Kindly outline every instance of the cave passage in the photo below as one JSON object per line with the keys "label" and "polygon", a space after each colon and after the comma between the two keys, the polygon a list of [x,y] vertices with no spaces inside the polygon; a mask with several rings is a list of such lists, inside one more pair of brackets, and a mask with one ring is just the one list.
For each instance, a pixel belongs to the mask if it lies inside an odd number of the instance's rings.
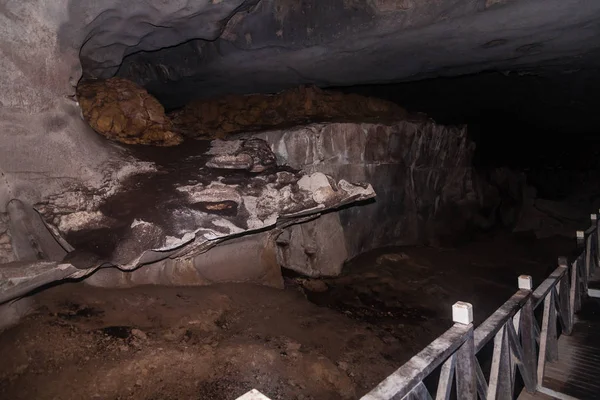
{"label": "cave passage", "polygon": [[555,269],[557,256],[570,256],[575,249],[574,233],[589,227],[590,214],[600,209],[600,144],[597,94],[600,90],[600,3],[581,0],[437,0],[244,0],[162,1],[29,0],[0,6],[2,24],[0,94],[0,250],[0,399],[234,399],[255,388],[272,399],[349,400],[361,397],[453,324],[450,307],[458,301],[472,302],[477,326],[516,292],[519,275],[531,275],[535,287]]}

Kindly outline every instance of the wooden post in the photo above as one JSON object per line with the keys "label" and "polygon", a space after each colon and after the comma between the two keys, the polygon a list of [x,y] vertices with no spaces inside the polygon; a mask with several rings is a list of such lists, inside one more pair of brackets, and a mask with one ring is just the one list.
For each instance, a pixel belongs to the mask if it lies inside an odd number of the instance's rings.
{"label": "wooden post", "polygon": [[455,372],[456,362],[456,355],[452,354],[444,363],[442,366],[436,395],[436,400],[450,400],[451,394],[452,384]]}
{"label": "wooden post", "polygon": [[592,235],[590,235],[586,238],[585,243],[585,266],[586,276],[588,279],[591,275],[592,270],[591,266],[592,248]]}
{"label": "wooden post", "polygon": [[424,382],[419,382],[407,395],[404,399],[409,400],[430,400],[432,399],[430,394],[427,389],[423,383]]}
{"label": "wooden post", "polygon": [[583,248],[585,244],[585,231],[576,231],[577,247],[579,248]]}
{"label": "wooden post", "polygon": [[538,386],[542,384],[544,376],[545,364],[548,361],[553,361],[557,359],[557,344],[556,323],[555,290],[553,287],[547,294],[544,301],[543,320],[540,335],[540,346],[538,358],[537,373]]}
{"label": "wooden post", "polygon": [[571,272],[570,270],[571,280],[570,293],[569,297],[571,310],[573,314],[580,310],[581,304],[581,284],[579,269],[579,263],[577,259],[571,264]]}
{"label": "wooden post", "polygon": [[[596,228],[595,232],[596,238],[596,265],[600,267],[600,219],[598,218],[598,214],[596,214],[595,224]],[[600,209],[599,212],[600,214]]]}
{"label": "wooden post", "polygon": [[594,272],[594,268],[599,265],[598,260],[598,245],[597,226],[598,214],[590,214],[591,225],[594,229],[591,231],[590,235],[591,249],[590,249],[592,261],[592,273]]}
{"label": "wooden post", "polygon": [[507,324],[512,323],[509,320],[496,334],[494,340],[494,346],[492,364],[491,368],[487,395],[487,399],[493,400],[512,400],[513,396],[512,392],[513,386],[513,381],[511,361],[511,351],[508,339]]}
{"label": "wooden post", "polygon": [[[466,340],[456,352],[456,369],[455,373],[457,394],[457,400],[477,400],[475,358],[475,354],[473,330],[471,328]],[[457,302],[452,308],[454,322],[462,324],[472,324],[473,320],[473,310],[471,304],[463,302]]]}
{"label": "wooden post", "polygon": [[563,330],[566,335],[570,335],[572,333],[573,319],[573,313],[571,309],[570,294],[570,286],[569,282],[570,276],[568,263],[566,257],[558,257],[558,265],[567,269],[561,280],[558,288],[559,302],[559,310],[561,318],[563,322]]}
{"label": "wooden post", "polygon": [[[523,350],[523,359],[522,361],[526,374],[528,374],[529,379],[524,378],[526,389],[529,393],[535,393],[537,385],[537,358],[536,349],[535,328],[534,326],[535,320],[533,304],[534,300],[531,295],[521,310],[520,331],[521,343]],[[533,291],[533,285],[531,276],[525,276],[523,275],[518,278],[519,289]]]}

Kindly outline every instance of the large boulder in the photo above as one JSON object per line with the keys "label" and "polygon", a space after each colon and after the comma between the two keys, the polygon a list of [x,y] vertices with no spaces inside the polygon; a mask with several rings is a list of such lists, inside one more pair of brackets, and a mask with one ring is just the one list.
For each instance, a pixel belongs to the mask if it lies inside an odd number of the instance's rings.
{"label": "large boulder", "polygon": [[105,80],[80,83],[77,89],[77,97],[85,119],[96,132],[109,139],[127,144],[139,144],[165,146],[179,145],[182,141],[182,137],[172,131],[172,125],[170,119],[166,117],[163,106],[144,89],[129,80],[121,78],[113,78]]}

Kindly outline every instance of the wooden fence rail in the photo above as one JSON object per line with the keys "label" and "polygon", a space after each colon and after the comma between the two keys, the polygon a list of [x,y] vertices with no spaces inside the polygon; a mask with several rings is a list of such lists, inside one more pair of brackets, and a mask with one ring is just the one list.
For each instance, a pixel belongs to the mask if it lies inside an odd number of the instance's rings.
{"label": "wooden fence rail", "polygon": [[[453,304],[452,311],[454,325],[363,397],[360,400],[389,400],[393,399],[424,400],[434,399],[423,381],[434,371],[439,370],[439,377],[435,393],[435,400],[448,400],[454,392],[458,400],[482,400],[511,399],[515,398],[516,374],[518,370],[526,390],[531,393],[540,392],[559,398],[568,398],[543,386],[543,381],[546,363],[558,360],[558,334],[570,335],[573,329],[575,314],[581,309],[582,299],[588,295],[588,282],[595,269],[600,266],[600,241],[598,216],[592,213],[590,229],[577,232],[577,243],[583,248],[581,253],[571,264],[565,256],[558,259],[558,266],[534,291],[531,276],[523,275],[518,278],[518,291],[478,327],[474,330],[472,305],[464,302]],[[476,355],[493,340],[493,350],[491,365],[487,378]],[[270,400],[265,395],[253,389],[237,400]],[[536,317],[536,312],[541,306],[541,322]]]}
{"label": "wooden fence rail", "polygon": [[[581,253],[570,265],[565,257],[558,258],[558,267],[534,291],[531,277],[523,275],[518,278],[518,291],[475,330],[473,328],[472,305],[458,301],[453,307],[453,326],[364,396],[360,400],[421,399],[432,399],[429,389],[424,385],[424,379],[439,368],[440,375],[435,392],[435,400],[449,399],[453,391],[459,400],[475,400],[514,399],[516,376],[518,370],[526,390],[531,393],[540,392],[560,398],[564,397],[543,386],[543,381],[546,363],[558,360],[558,334],[571,335],[575,319],[574,314],[581,309],[582,298],[588,295],[588,282],[595,269],[600,265],[600,239],[597,214],[592,214],[590,229],[577,232],[578,243],[583,247]],[[491,364],[487,378],[476,355],[493,340],[493,352]],[[535,313],[541,306],[541,322]]]}

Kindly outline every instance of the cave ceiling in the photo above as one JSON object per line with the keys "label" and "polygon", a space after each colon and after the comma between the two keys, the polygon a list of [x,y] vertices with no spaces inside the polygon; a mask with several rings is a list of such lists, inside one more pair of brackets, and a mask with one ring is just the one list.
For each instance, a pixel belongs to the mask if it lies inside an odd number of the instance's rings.
{"label": "cave ceiling", "polygon": [[70,19],[64,26],[65,41],[73,40],[73,28],[83,34],[80,55],[85,76],[89,78],[105,78],[116,75],[131,79],[143,85],[170,107],[177,107],[194,98],[232,93],[273,92],[297,85],[340,86],[408,81],[441,76],[454,76],[490,70],[513,71],[545,68],[567,72],[599,63],[600,58],[590,56],[600,47],[600,33],[597,22],[600,15],[600,2],[574,0],[255,0],[154,1],[71,2]]}

